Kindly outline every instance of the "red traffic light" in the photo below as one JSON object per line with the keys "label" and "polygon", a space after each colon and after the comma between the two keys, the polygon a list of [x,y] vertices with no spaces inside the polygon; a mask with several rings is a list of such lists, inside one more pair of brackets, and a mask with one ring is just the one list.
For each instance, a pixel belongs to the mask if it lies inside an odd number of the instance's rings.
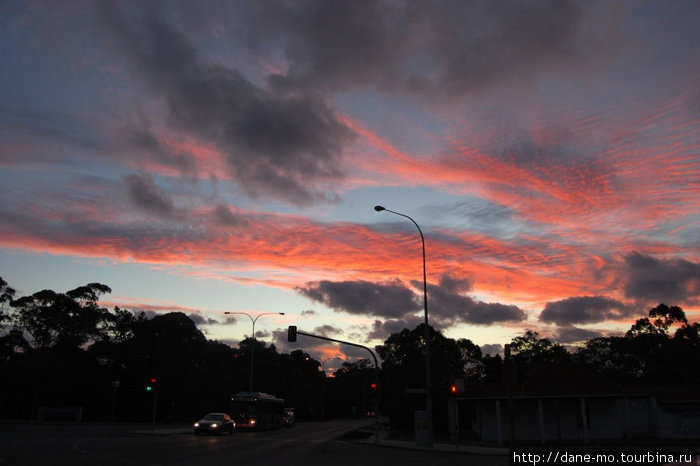
{"label": "red traffic light", "polygon": [[156,387],[157,380],[155,377],[151,377],[149,380],[149,382],[146,386],[146,391],[150,392],[153,391]]}
{"label": "red traffic light", "polygon": [[450,390],[451,394],[457,394],[458,392],[458,388],[454,383],[452,386],[451,384]]}
{"label": "red traffic light", "polygon": [[370,388],[374,390],[375,389],[377,388],[377,383],[373,382],[372,382],[370,386]]}

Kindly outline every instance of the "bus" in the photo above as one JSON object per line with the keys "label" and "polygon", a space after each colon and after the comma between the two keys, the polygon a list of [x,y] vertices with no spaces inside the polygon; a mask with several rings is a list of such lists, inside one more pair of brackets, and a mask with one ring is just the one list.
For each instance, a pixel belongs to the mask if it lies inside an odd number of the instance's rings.
{"label": "bus", "polygon": [[231,402],[229,410],[230,417],[236,422],[236,428],[240,429],[263,430],[276,429],[283,426],[284,400],[270,394],[258,392],[239,392],[231,398]]}

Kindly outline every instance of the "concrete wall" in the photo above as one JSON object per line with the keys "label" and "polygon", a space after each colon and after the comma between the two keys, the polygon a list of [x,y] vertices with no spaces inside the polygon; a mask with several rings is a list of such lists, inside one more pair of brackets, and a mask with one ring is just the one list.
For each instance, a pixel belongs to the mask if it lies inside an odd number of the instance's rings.
{"label": "concrete wall", "polygon": [[670,439],[700,439],[700,403],[696,402],[676,402],[672,403],[659,403],[659,433],[661,438]]}
{"label": "concrete wall", "polygon": [[681,409],[684,417],[668,414],[661,415],[654,399],[646,396],[633,397],[548,398],[482,399],[457,400],[461,437],[502,444],[510,443],[511,433],[515,442],[551,444],[560,441],[590,442],[600,440],[629,440],[635,438],[659,438],[660,426],[673,437],[680,433],[697,431],[700,421],[700,412],[688,413],[685,408]]}

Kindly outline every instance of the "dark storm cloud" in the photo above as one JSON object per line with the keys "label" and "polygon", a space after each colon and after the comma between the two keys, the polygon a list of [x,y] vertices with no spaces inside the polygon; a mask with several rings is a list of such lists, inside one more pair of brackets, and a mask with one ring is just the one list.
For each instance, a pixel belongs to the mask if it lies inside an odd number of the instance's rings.
{"label": "dark storm cloud", "polygon": [[470,298],[466,298],[462,303],[462,307],[457,310],[458,320],[467,323],[482,325],[489,325],[501,322],[520,322],[527,320],[527,313],[516,305],[507,305],[499,303],[488,303],[481,301],[474,300]]}
{"label": "dark storm cloud", "polygon": [[217,325],[221,323],[218,320],[208,317],[203,316],[200,312],[192,312],[187,314],[190,319],[198,326]]}
{"label": "dark storm cloud", "polygon": [[421,308],[414,293],[399,282],[388,282],[380,284],[364,281],[346,281],[340,282],[320,281],[318,282],[308,283],[306,287],[296,289],[299,293],[315,301],[323,304],[337,311],[344,311],[352,314],[373,315],[391,318],[401,318]]}
{"label": "dark storm cloud", "polygon": [[232,211],[228,206],[222,205],[217,205],[213,210],[212,214],[215,221],[220,224],[230,226],[240,226],[248,224],[248,219],[243,215]]}
{"label": "dark storm cloud", "polygon": [[476,300],[464,294],[472,289],[472,283],[466,279],[455,279],[445,274],[441,279],[439,285],[430,285],[428,290],[429,304],[429,313],[442,323],[446,325],[457,322],[461,322],[480,325],[488,325],[500,322],[517,322],[525,320],[527,316],[525,311],[516,306],[497,303],[487,303]]}
{"label": "dark storm cloud", "polygon": [[[290,352],[301,349],[305,352],[311,350],[328,345],[329,343],[323,340],[299,335],[296,342],[288,342],[288,328],[283,329],[276,329],[271,332],[272,335],[271,339],[280,353]],[[304,330],[303,326],[300,330]]]}
{"label": "dark storm cloud", "polygon": [[623,273],[626,278],[624,290],[627,297],[656,303],[679,304],[687,304],[696,303],[700,297],[700,264],[680,259],[666,260],[661,260],[638,253],[633,253],[626,256]]}
{"label": "dark storm cloud", "polygon": [[[545,69],[582,60],[584,53],[574,46],[581,29],[582,14],[575,2],[567,0],[549,0],[525,2],[493,1],[428,0],[399,2],[387,1],[360,2],[356,1],[331,2],[320,0],[301,2],[277,1],[251,2],[242,7],[235,28],[240,40],[260,54],[280,42],[284,44],[286,56],[290,64],[288,78],[323,88],[341,88],[366,85],[393,91],[409,91],[427,96],[454,96],[517,77],[522,81]],[[591,40],[584,44],[592,49]]]}
{"label": "dark storm cloud", "polygon": [[413,330],[425,321],[417,316],[410,316],[404,319],[375,320],[372,326],[372,330],[368,336],[368,340],[377,340],[386,341],[393,333],[399,333],[405,329]]}
{"label": "dark storm cloud", "polygon": [[[397,281],[380,284],[363,281],[351,281],[339,282],[321,281],[307,284],[307,287],[296,289],[303,295],[338,311],[345,311],[349,313],[384,317],[401,325],[408,319],[412,321],[411,315],[423,309],[422,296],[418,296],[408,287]],[[487,325],[499,322],[523,321],[527,318],[526,312],[516,306],[496,303],[484,303],[463,295],[472,289],[472,283],[467,279],[456,279],[445,274],[438,285],[429,284],[428,296],[431,325],[446,326],[458,322]],[[422,282],[413,282],[415,289],[422,289]]]}
{"label": "dark storm cloud", "polygon": [[209,63],[202,57],[189,37],[164,20],[164,14],[151,4],[143,4],[144,11],[141,17],[127,16],[114,4],[103,2],[100,6],[101,14],[122,51],[145,80],[152,91],[165,98],[168,108],[168,121],[175,128],[193,133],[207,142],[214,143],[224,152],[233,175],[251,195],[271,196],[301,205],[326,196],[319,188],[342,179],[341,150],[352,134],[336,117],[332,109],[318,96],[308,90],[287,83],[263,89],[244,78],[238,71],[216,63]]}
{"label": "dark storm cloud", "polygon": [[180,171],[185,172],[193,169],[193,163],[191,159],[183,153],[171,150],[166,147],[165,148],[151,130],[144,128],[140,128],[132,127],[125,130],[126,141],[129,149],[145,155],[155,161],[161,164],[179,169]]}
{"label": "dark storm cloud", "polygon": [[335,327],[331,325],[326,324],[321,326],[315,327],[312,331],[313,334],[329,337],[333,337],[344,334],[344,332],[341,328]]}
{"label": "dark storm cloud", "polygon": [[237,319],[233,316],[229,315],[227,315],[224,320],[223,324],[228,325],[234,325],[237,323]]}
{"label": "dark storm cloud", "polygon": [[564,344],[573,344],[605,336],[603,332],[598,331],[567,326],[568,327],[561,327],[556,330],[551,340],[557,343]]}
{"label": "dark storm cloud", "polygon": [[162,190],[156,186],[152,178],[145,174],[133,174],[123,176],[123,179],[127,186],[127,191],[128,197],[134,205],[150,213],[165,217],[173,216],[176,212],[174,204],[171,198]]}
{"label": "dark storm cloud", "polygon": [[637,311],[619,301],[601,296],[584,296],[582,297],[572,297],[559,301],[547,303],[539,318],[540,321],[562,325],[593,323],[621,319],[632,315]]}
{"label": "dark storm cloud", "polygon": [[[370,367],[374,367],[374,359],[366,349],[353,346],[343,345],[339,346],[343,353],[348,358],[343,358],[343,363],[350,362],[355,362],[358,360],[365,360],[369,361]],[[381,358],[377,361],[381,368]],[[358,338],[359,339],[353,339],[354,342],[362,340]],[[370,343],[367,339],[364,343]],[[374,351],[376,357],[376,352]]]}

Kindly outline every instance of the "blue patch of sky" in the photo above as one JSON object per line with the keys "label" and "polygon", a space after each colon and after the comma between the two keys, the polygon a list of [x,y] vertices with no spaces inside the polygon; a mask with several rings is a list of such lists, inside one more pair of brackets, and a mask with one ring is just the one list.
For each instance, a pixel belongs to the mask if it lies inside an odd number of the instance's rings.
{"label": "blue patch of sky", "polygon": [[340,111],[362,121],[362,125],[369,130],[378,134],[389,143],[395,145],[397,149],[410,156],[425,155],[430,155],[441,152],[444,147],[445,128],[442,119],[428,112],[425,107],[406,99],[396,99],[381,95],[376,92],[344,92],[335,96],[334,101]]}
{"label": "blue patch of sky", "polygon": [[30,295],[42,289],[51,289],[58,292],[65,292],[86,284],[96,282],[105,284],[112,289],[112,293],[104,296],[104,301],[116,301],[121,296],[127,296],[134,301],[124,302],[122,308],[133,309],[130,302],[165,306],[182,307],[203,311],[227,311],[232,310],[251,311],[300,312],[308,307],[308,300],[283,289],[252,284],[246,285],[230,280],[235,274],[221,272],[221,276],[230,278],[199,278],[191,274],[199,272],[196,268],[176,267],[163,271],[159,266],[130,262],[118,262],[108,259],[86,258],[30,252],[8,249],[0,249],[1,276],[16,290],[18,296]]}
{"label": "blue patch of sky", "polygon": [[41,109],[54,109],[59,108],[76,110],[97,105],[99,101],[110,95],[104,87],[106,82],[98,65],[93,62],[91,67],[83,66],[74,66],[66,62],[66,57],[59,55],[55,56],[34,54],[31,61],[23,55],[30,52],[27,48],[18,47],[13,53],[4,55],[3,71],[0,75],[0,100],[17,105]]}
{"label": "blue patch of sky", "polygon": [[424,206],[444,202],[445,193],[426,186],[411,187],[407,186],[383,186],[381,187],[364,187],[344,193],[340,202],[323,214],[326,221],[351,222],[365,224],[384,223],[388,222],[401,221],[398,217],[390,218],[388,214],[374,211],[374,206],[381,205],[389,209],[403,213],[423,222],[427,225],[436,223],[434,217],[429,210],[425,210]]}
{"label": "blue patch of sky", "polygon": [[440,203],[426,203],[422,208],[422,212],[431,217],[434,225],[438,228],[452,229],[458,231],[468,231],[475,234],[480,234],[504,240],[512,240],[525,233],[542,233],[542,227],[524,222],[517,214],[507,207],[490,202],[489,200],[470,195],[452,196],[445,199],[444,193]]}

